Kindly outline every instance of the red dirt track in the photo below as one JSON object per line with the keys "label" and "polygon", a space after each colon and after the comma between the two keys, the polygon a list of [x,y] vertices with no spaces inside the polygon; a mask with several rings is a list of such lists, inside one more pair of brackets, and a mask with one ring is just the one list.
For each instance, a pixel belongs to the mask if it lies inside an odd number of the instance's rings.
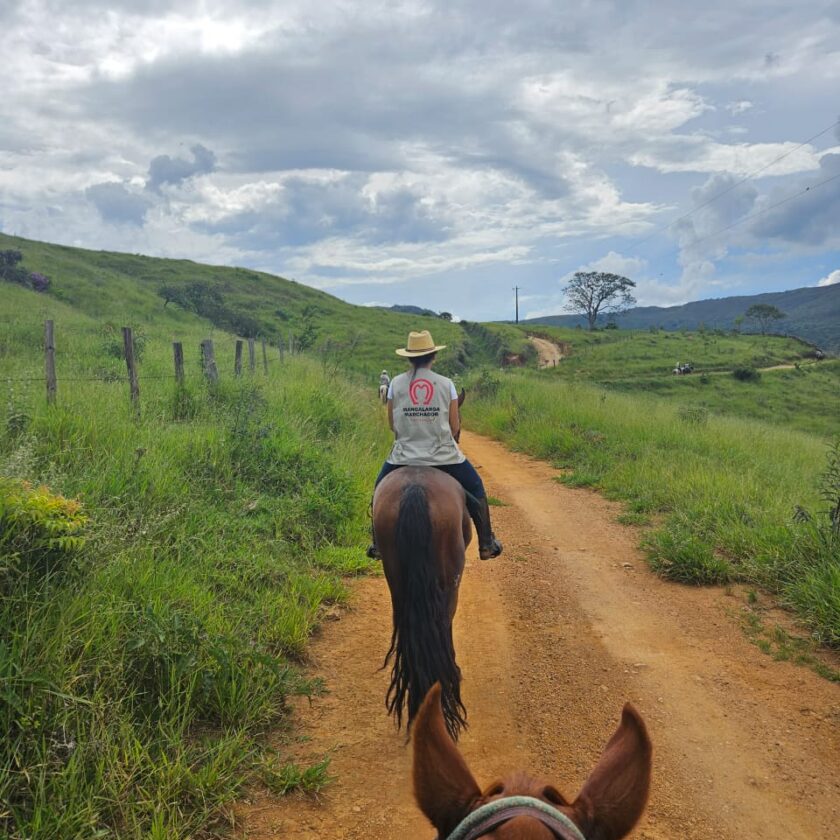
{"label": "red dirt track", "polygon": [[[742,601],[718,589],[694,589],[664,582],[650,572],[636,546],[639,533],[614,521],[621,508],[588,491],[563,487],[551,466],[510,452],[499,444],[465,431],[462,445],[492,493],[506,504],[493,508],[494,526],[506,548],[498,560],[479,562],[474,543],[469,550],[456,619],[456,651],[464,678],[463,692],[470,725],[459,745],[481,786],[510,769],[522,768],[556,785],[568,797],[575,795],[618,722],[623,703],[629,698],[645,717],[654,745],[654,781],[650,804],[633,837],[654,840],[830,840],[840,834],[840,688],[803,667],[771,659],[749,643],[741,628]],[[335,781],[317,799],[299,794],[277,799],[261,792],[237,808],[241,838],[364,838],[368,840],[431,840],[435,833],[414,805],[411,793],[410,749],[385,714],[386,673],[378,670],[390,638],[390,601],[383,577],[358,581],[350,608],[325,626],[311,645],[312,671],[324,678],[330,694],[295,706],[297,741],[288,748],[301,762],[318,760],[330,751]]]}

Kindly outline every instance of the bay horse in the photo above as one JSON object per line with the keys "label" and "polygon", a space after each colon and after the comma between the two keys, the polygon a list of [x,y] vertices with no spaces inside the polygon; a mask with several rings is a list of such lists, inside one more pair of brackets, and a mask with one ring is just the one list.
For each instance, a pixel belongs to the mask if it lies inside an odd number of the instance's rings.
{"label": "bay horse", "polygon": [[480,837],[495,840],[618,840],[629,833],[641,817],[649,794],[653,749],[643,719],[630,703],[624,705],[620,724],[575,800],[570,802],[552,785],[537,781],[522,772],[515,773],[481,791],[466,762],[448,733],[441,703],[441,687],[435,684],[425,699],[416,717],[413,735],[413,778],[415,798],[420,808],[437,830],[439,840],[475,840]]}
{"label": "bay horse", "polygon": [[433,467],[405,466],[388,474],[376,489],[373,502],[373,525],[386,579],[391,593],[393,622],[391,642],[383,667],[392,662],[391,678],[386,697],[386,707],[400,728],[407,707],[407,726],[409,730],[429,689],[438,682],[442,714],[448,734],[455,738],[466,724],[466,710],[460,698],[461,673],[456,661],[452,633],[452,624],[457,605],[459,587],[465,564],[465,551],[471,540],[472,527],[462,486],[451,476]]}

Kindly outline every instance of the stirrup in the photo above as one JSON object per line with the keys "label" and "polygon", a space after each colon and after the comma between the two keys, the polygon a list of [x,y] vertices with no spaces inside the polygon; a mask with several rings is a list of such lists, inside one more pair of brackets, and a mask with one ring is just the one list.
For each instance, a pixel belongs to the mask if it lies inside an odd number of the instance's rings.
{"label": "stirrup", "polygon": [[371,543],[366,550],[366,556],[371,559],[382,559],[380,554],[377,546],[375,543]]}
{"label": "stirrup", "polygon": [[480,559],[485,560],[496,558],[502,553],[503,547],[499,540],[495,536],[491,534],[491,540],[488,546],[479,546],[479,555]]}

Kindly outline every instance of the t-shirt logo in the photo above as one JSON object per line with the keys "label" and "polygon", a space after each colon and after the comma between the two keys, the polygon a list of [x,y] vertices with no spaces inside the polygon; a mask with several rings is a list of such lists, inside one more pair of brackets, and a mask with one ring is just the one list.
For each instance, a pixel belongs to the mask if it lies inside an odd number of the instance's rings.
{"label": "t-shirt logo", "polygon": [[409,396],[414,406],[421,405],[428,406],[432,401],[434,394],[434,387],[432,382],[426,379],[415,379],[411,384],[409,388]]}

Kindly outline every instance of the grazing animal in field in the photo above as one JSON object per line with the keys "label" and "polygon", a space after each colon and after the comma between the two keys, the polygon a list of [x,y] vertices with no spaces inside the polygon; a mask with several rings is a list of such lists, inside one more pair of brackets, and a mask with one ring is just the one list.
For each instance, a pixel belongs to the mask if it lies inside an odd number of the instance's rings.
{"label": "grazing animal in field", "polygon": [[628,834],[641,817],[647,801],[650,786],[652,747],[642,718],[629,702],[624,706],[620,725],[608,743],[599,761],[576,798],[570,802],[554,787],[519,772],[489,786],[482,792],[457,747],[448,734],[441,705],[441,687],[436,685],[428,694],[415,720],[413,736],[414,751],[413,762],[414,792],[418,805],[437,830],[439,840],[475,840],[479,838],[498,840],[618,840]]}
{"label": "grazing animal in field", "polygon": [[436,468],[406,466],[388,474],[377,487],[373,503],[373,525],[386,579],[391,593],[393,625],[391,643],[383,667],[392,664],[390,685],[386,697],[386,706],[400,727],[406,710],[409,729],[429,688],[437,683],[446,729],[454,739],[466,722],[466,712],[460,697],[461,672],[456,662],[452,633],[452,624],[457,604],[459,586],[465,565],[465,550],[471,539],[472,529],[464,489],[453,477]]}

